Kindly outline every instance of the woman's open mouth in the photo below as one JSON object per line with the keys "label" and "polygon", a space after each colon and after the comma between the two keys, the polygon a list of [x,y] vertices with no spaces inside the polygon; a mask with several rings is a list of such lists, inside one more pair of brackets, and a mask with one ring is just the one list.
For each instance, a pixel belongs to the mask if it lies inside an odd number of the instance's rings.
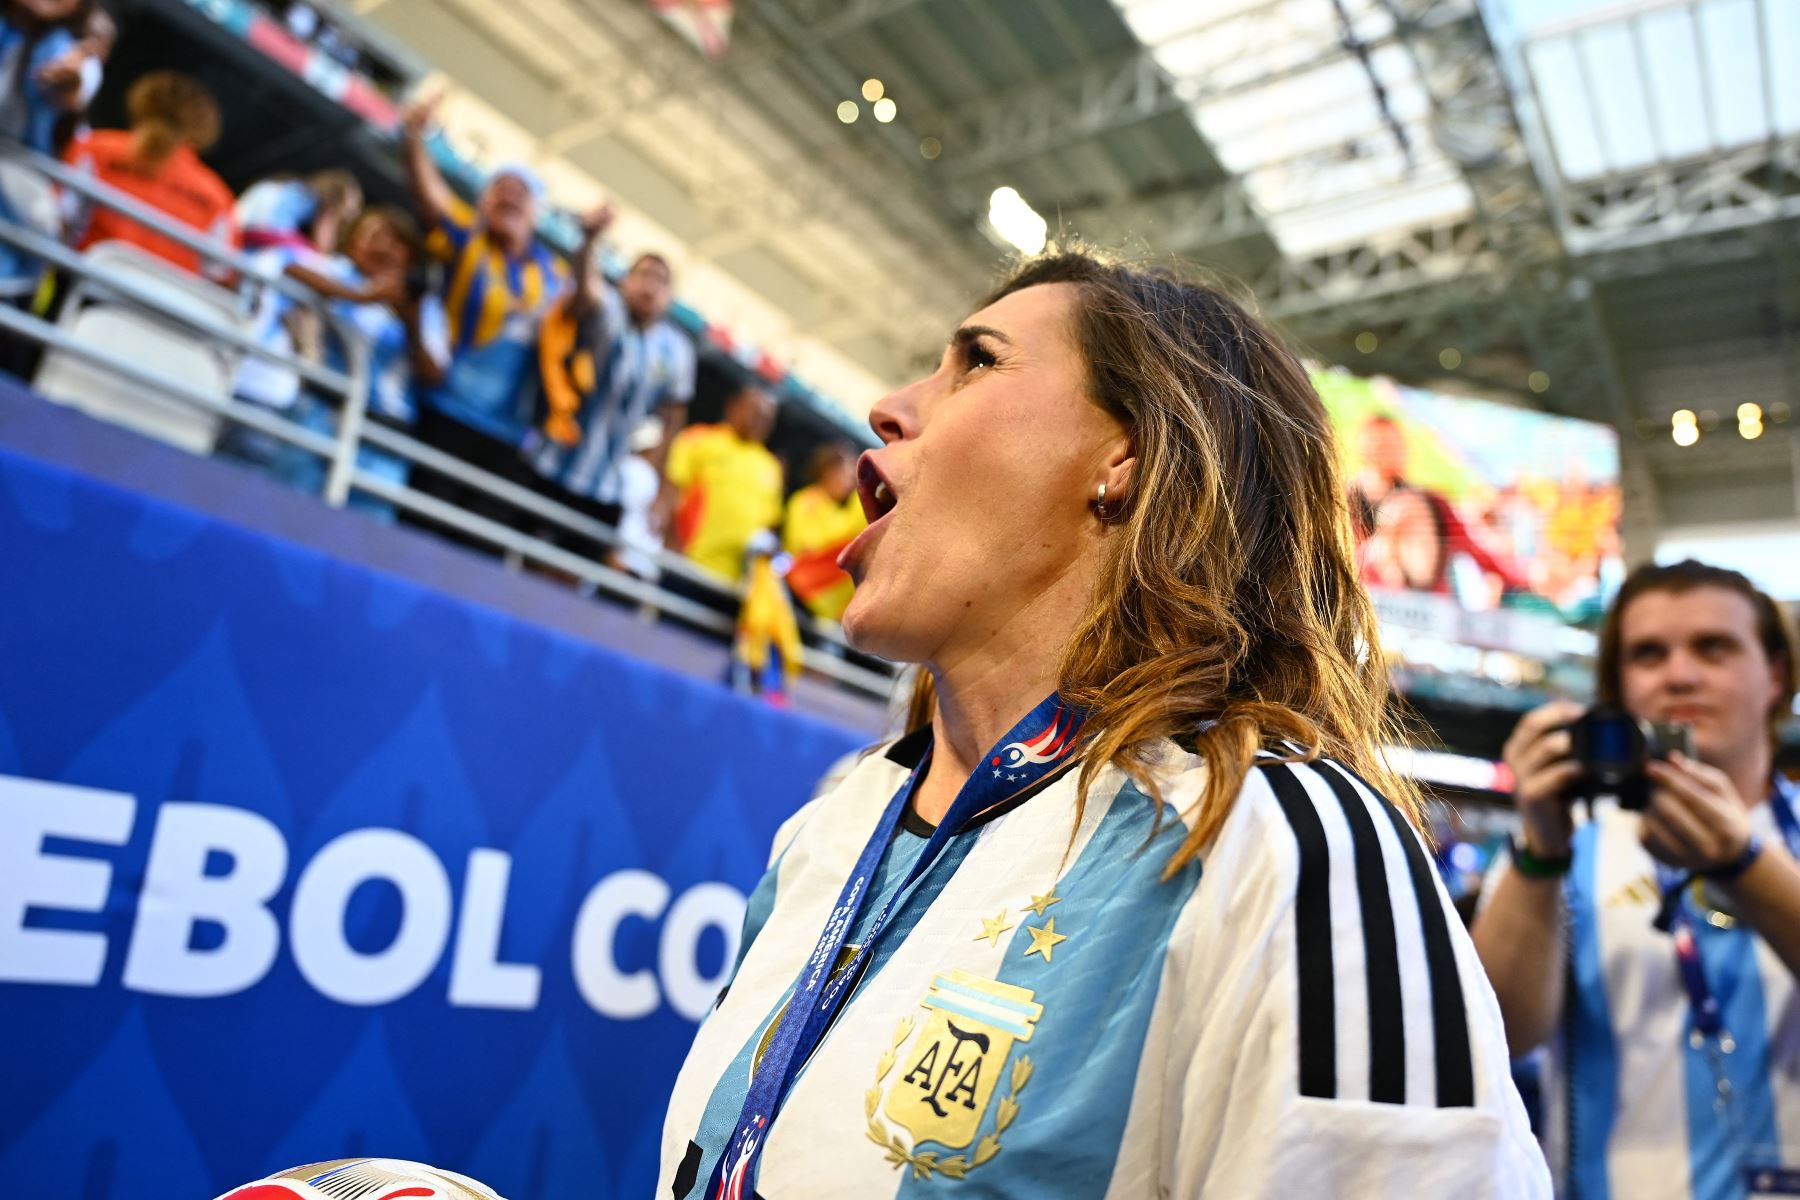
{"label": "woman's open mouth", "polygon": [[838,568],[855,573],[853,566],[875,537],[877,531],[897,505],[898,495],[892,484],[874,461],[873,452],[866,452],[857,463],[857,482],[858,494],[868,525],[857,537],[844,547],[837,559]]}

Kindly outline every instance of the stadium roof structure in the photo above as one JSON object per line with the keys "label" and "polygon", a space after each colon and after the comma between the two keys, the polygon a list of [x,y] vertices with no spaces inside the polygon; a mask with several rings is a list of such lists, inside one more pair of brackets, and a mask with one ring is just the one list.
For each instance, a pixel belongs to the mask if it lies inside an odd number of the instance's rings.
{"label": "stadium roof structure", "polygon": [[[1307,353],[1325,362],[1604,421],[1620,428],[1625,455],[1628,541],[1658,527],[1800,516],[1800,76],[1775,69],[1800,49],[1800,5],[1775,0],[1389,0],[738,0],[724,57],[713,62],[640,3],[595,0],[358,0],[362,9],[519,123],[543,156],[560,157],[607,184],[817,337],[890,382],[917,369],[1002,261],[986,217],[994,191],[1011,187],[1059,233],[1147,255],[1189,259],[1241,281]],[[1671,441],[1671,413],[1695,410],[1698,445]],[[1742,404],[1761,413],[1754,441],[1735,432]]]}

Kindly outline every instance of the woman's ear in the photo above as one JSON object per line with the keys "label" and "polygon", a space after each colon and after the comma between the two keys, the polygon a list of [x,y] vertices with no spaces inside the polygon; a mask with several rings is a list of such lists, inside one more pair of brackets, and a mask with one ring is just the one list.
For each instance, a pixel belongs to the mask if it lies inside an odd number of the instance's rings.
{"label": "woman's ear", "polygon": [[1122,501],[1129,496],[1133,479],[1135,475],[1136,459],[1135,450],[1128,439],[1122,438],[1109,452],[1105,462],[1103,478],[1109,502],[1115,500]]}

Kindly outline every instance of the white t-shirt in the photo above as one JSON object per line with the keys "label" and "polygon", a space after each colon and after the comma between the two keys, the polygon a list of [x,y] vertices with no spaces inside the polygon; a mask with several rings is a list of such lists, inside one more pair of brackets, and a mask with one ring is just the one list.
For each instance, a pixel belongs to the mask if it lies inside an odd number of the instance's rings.
{"label": "white t-shirt", "polygon": [[[1550,1045],[1544,1082],[1546,1144],[1566,1194],[1592,1200],[1742,1200],[1739,1147],[1759,1166],[1785,1151],[1791,1166],[1800,1147],[1800,1001],[1793,976],[1768,944],[1742,924],[1712,910],[1720,899],[1713,891],[1685,895],[1711,989],[1723,1006],[1723,1023],[1736,1047],[1720,1060],[1734,1086],[1729,1119],[1718,1110],[1717,1079],[1705,1050],[1691,1045],[1692,1007],[1678,970],[1671,935],[1652,927],[1661,899],[1655,861],[1639,842],[1639,816],[1603,801],[1574,836],[1574,864],[1563,886],[1569,914],[1570,980],[1562,1030]],[[1752,827],[1766,845],[1782,841],[1769,803],[1751,812]],[[1790,790],[1780,802],[1796,803]]]}
{"label": "white t-shirt", "polygon": [[622,509],[617,532],[623,541],[622,560],[627,570],[639,578],[653,580],[661,575],[655,556],[663,547],[663,540],[651,526],[651,518],[661,486],[661,478],[655,467],[638,454],[628,453],[614,465],[613,471],[618,477],[614,490]]}
{"label": "white t-shirt", "polygon": [[[1065,772],[954,838],[883,937],[854,993],[798,1078],[768,1133],[755,1193],[771,1200],[856,1196],[1161,1197],[1548,1197],[1550,1178],[1511,1081],[1497,1004],[1419,840],[1394,809],[1334,765],[1269,765],[1253,770],[1204,861],[1160,879],[1205,776],[1203,763],[1168,744],[1162,765],[1163,811],[1110,768],[1097,780],[1071,846],[1077,773]],[[773,867],[751,899],[734,979],[700,1030],[674,1090],[663,1135],[659,1196],[699,1195],[739,1113],[753,1059],[882,810],[924,749],[915,736],[867,756],[781,830]],[[877,876],[853,942],[923,845],[929,828],[902,828]]]}

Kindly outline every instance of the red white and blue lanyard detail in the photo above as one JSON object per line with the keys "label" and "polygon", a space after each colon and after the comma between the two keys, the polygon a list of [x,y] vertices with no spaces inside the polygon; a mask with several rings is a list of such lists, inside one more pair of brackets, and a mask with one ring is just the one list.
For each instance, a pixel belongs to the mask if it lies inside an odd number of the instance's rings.
{"label": "red white and blue lanyard detail", "polygon": [[768,1129],[799,1072],[839,1013],[894,915],[951,840],[977,816],[1035,786],[1070,764],[1085,714],[1052,693],[1001,738],[967,780],[908,873],[875,916],[848,963],[833,969],[868,901],[867,890],[931,760],[931,749],[892,797],[857,860],[796,983],[790,1000],[753,1075],[735,1126],[711,1174],[704,1195],[709,1200],[750,1200]]}

